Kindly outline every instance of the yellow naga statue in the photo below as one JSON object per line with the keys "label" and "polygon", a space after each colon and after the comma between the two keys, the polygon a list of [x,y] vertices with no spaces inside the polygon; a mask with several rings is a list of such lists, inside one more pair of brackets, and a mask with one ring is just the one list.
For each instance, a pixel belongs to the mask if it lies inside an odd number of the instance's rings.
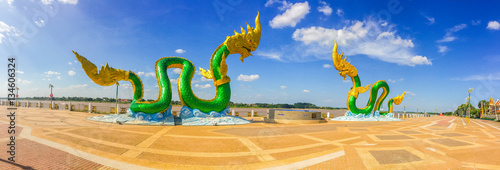
{"label": "yellow naga statue", "polygon": [[191,88],[191,83],[195,70],[194,66],[189,60],[178,57],[165,57],[157,60],[155,66],[156,74],[159,90],[159,96],[157,100],[149,102],[145,102],[141,101],[143,94],[143,86],[141,80],[134,72],[117,69],[108,66],[107,64],[98,70],[95,65],[82,56],[75,52],[76,58],[80,61],[85,72],[95,83],[104,86],[109,86],[114,84],[118,81],[130,81],[133,87],[134,95],[130,108],[131,112],[141,112],[147,114],[152,114],[165,112],[170,106],[172,96],[170,79],[167,74],[167,69],[172,68],[181,68],[182,71],[178,79],[178,89],[179,97],[183,105],[193,109],[198,109],[203,112],[208,113],[212,111],[220,112],[227,108],[231,96],[230,79],[227,75],[227,70],[226,59],[229,54],[240,54],[240,60],[243,62],[246,57],[253,55],[249,52],[255,51],[259,45],[261,34],[261,27],[259,17],[258,13],[255,22],[255,29],[248,25],[246,31],[241,26],[241,34],[235,31],[235,35],[227,37],[223,43],[217,47],[210,60],[210,70],[200,68],[201,74],[208,79],[212,79],[216,90],[216,94],[214,98],[210,100],[199,99],[193,92]]}
{"label": "yellow naga statue", "polygon": [[[361,82],[356,68],[348,62],[347,63],[346,58],[341,58],[343,57],[343,53],[339,55],[337,52],[337,44],[335,40],[332,57],[335,69],[339,71],[339,75],[346,79],[346,76],[348,76],[352,79],[353,86],[349,92],[348,91],[347,106],[348,110],[354,114],[369,114],[373,111],[379,111],[381,105],[383,101],[387,96],[389,92],[389,86],[384,80],[380,80],[374,83],[370,91],[370,97],[366,107],[362,108],[358,108],[356,105],[357,98],[360,93],[364,93],[369,90],[371,85],[361,86]],[[393,113],[393,104],[399,105],[403,101],[406,90],[402,95],[390,99],[388,103],[389,113]],[[380,97],[376,100],[379,89],[383,89],[383,92]],[[383,115],[388,113],[384,113]]]}

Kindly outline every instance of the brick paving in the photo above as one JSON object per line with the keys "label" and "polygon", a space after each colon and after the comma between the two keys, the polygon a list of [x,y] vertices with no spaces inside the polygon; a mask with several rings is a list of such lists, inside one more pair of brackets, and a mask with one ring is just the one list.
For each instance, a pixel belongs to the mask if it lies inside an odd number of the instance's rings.
{"label": "brick paving", "polygon": [[[0,165],[1,169],[38,169],[113,169],[84,159],[80,157],[72,155],[58,149],[34,142],[30,140],[19,137],[19,135],[22,131],[22,127],[17,126],[15,129],[16,131],[15,138],[15,162],[10,161],[7,159],[11,156],[5,151],[0,152]],[[10,136],[6,129],[10,126],[4,122],[0,122],[0,134],[2,143],[8,143],[10,142],[9,138]],[[2,149],[7,149],[3,144],[2,145]]]}
{"label": "brick paving", "polygon": [[[434,117],[412,118],[399,122],[343,122],[331,121],[319,124],[275,124],[257,123],[233,126],[152,126],[122,125],[90,121],[84,118],[96,115],[87,113],[56,110],[52,111],[44,109],[19,108],[16,120],[26,128],[22,131],[30,130],[32,138],[21,135],[16,141],[16,164],[6,161],[7,155],[5,151],[0,151],[0,169],[62,169],[127,169],[155,168],[160,169],[260,169],[264,168],[279,169],[467,169],[471,168],[488,169],[500,169],[500,161],[497,157],[500,153],[500,123],[491,121],[475,120],[468,121],[458,117]],[[6,130],[8,120],[0,116],[0,143],[8,142]],[[66,149],[61,150],[42,144],[45,139]],[[116,162],[112,163],[103,160],[111,160]]]}

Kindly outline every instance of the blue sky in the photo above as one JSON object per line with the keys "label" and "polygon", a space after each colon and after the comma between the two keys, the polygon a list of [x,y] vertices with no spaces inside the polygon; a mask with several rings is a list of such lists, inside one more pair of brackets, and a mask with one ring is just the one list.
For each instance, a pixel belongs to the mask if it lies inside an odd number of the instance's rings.
{"label": "blue sky", "polygon": [[[156,99],[158,94],[154,74],[154,64],[157,59],[167,56],[179,56],[191,60],[197,67],[208,68],[210,56],[218,45],[247,22],[252,26],[255,16],[260,12],[262,27],[261,45],[241,64],[238,55],[230,55],[227,61],[231,82],[233,102],[256,103],[284,103],[309,102],[321,106],[344,107],[348,92],[353,83],[344,80],[332,66],[331,53],[334,38],[339,43],[339,49],[357,69],[363,85],[374,83],[378,80],[386,80],[390,87],[389,99],[407,90],[405,101],[394,110],[403,110],[403,104],[409,110],[434,110],[449,111],[464,103],[469,87],[477,90],[471,96],[474,105],[479,99],[500,98],[500,14],[498,1],[423,1],[405,0],[369,1],[274,1],[225,0],[203,1],[119,1],[45,0],[40,1],[0,0],[0,55],[4,59],[0,62],[5,71],[8,56],[17,56],[17,77],[20,97],[47,96],[51,93],[48,84],[54,84],[54,96],[115,97],[115,86],[102,87],[95,84],[87,77],[71,51],[75,50],[98,66],[108,63],[112,67],[137,72],[142,79],[145,89],[145,98]],[[211,99],[215,93],[213,83],[196,74],[193,79],[193,88],[198,98]],[[132,92],[129,82],[121,82],[119,98],[132,98]],[[358,107],[363,107],[369,97],[368,93],[359,95]],[[179,70],[170,69],[168,74],[174,83]],[[7,90],[1,90],[0,95],[7,96]],[[179,100],[175,92],[172,99]],[[385,102],[383,109],[388,110]]]}

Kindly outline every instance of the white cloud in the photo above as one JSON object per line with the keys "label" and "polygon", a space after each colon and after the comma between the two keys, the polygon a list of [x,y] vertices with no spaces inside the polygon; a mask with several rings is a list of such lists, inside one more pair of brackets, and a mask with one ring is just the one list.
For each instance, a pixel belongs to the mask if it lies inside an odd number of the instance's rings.
{"label": "white cloud", "polygon": [[431,25],[435,22],[435,18],[424,15],[421,15],[426,18],[429,22],[428,24]]}
{"label": "white cloud", "polygon": [[344,52],[346,56],[362,54],[371,58],[378,59],[386,62],[412,66],[423,64],[431,65],[431,61],[425,57],[414,54],[412,50],[414,45],[411,39],[404,39],[397,35],[395,30],[392,30],[393,26],[380,27],[383,21],[376,21],[369,19],[363,21],[352,21],[341,29],[332,29],[320,27],[313,27],[297,29],[292,36],[293,40],[302,42],[304,46],[299,47],[295,47],[295,49],[301,49],[294,52],[294,53],[304,55],[299,57],[295,56],[294,60],[304,60],[304,58],[312,57],[316,57],[320,59],[330,59],[334,41],[336,40],[340,48],[339,52]]}
{"label": "white cloud", "polygon": [[22,71],[16,70],[16,73],[20,74],[24,74],[24,72]]}
{"label": "white cloud", "polygon": [[14,27],[12,26],[10,26],[5,23],[1,21],[0,22],[0,43],[2,43],[2,40],[7,37],[10,36],[16,37],[21,35],[21,32]]}
{"label": "white cloud", "polygon": [[57,0],[60,2],[64,4],[69,4],[76,5],[78,2],[78,0]]}
{"label": "white cloud", "polygon": [[32,81],[26,80],[19,78],[18,77],[17,82],[22,85],[32,84]]}
{"label": "white cloud", "polygon": [[303,93],[309,93],[310,91],[305,89],[304,88]]}
{"label": "white cloud", "polygon": [[48,71],[43,73],[46,74],[47,77],[53,75],[59,75],[60,73],[53,71]]}
{"label": "white cloud", "polygon": [[202,82],[209,81],[213,81],[213,79],[206,79],[206,78],[202,76],[201,78],[200,76],[200,81]]}
{"label": "white cloud", "polygon": [[338,8],[336,14],[341,17],[345,16],[344,15],[344,11],[343,10],[339,8],[339,10]]}
{"label": "white cloud", "polygon": [[416,94],[409,91],[406,91],[405,95],[416,96]]}
{"label": "white cloud", "polygon": [[237,80],[242,81],[253,81],[259,79],[259,75],[246,75],[240,74],[237,79]]}
{"label": "white cloud", "polygon": [[68,75],[71,76],[72,76],[76,75],[76,72],[72,70],[70,70],[69,72],[68,70]]}
{"label": "white cloud", "polygon": [[329,64],[325,64],[324,63],[323,68],[332,68],[333,66]]}
{"label": "white cloud", "polygon": [[0,34],[0,43],[1,45],[2,41],[5,37],[1,32]]}
{"label": "white cloud", "polygon": [[57,76],[56,79],[61,80],[61,76]]}
{"label": "white cloud", "polygon": [[10,6],[12,6],[12,4],[14,0],[0,0],[1,3],[3,1],[8,2],[6,3]]}
{"label": "white cloud", "polygon": [[386,80],[391,83],[395,83],[399,81],[400,82],[404,80],[404,78],[401,78],[397,80],[390,79]]}
{"label": "white cloud", "polygon": [[68,62],[69,66],[70,65],[74,64],[72,62]]}
{"label": "white cloud", "polygon": [[[132,85],[130,84],[121,84],[119,85],[125,89],[132,89]],[[157,85],[156,84],[156,86],[157,86]]]}
{"label": "white cloud", "polygon": [[256,55],[262,56],[266,58],[277,60],[280,61],[284,61],[281,59],[281,55],[279,53],[275,52],[265,52],[258,50],[260,51],[257,51]]}
{"label": "white cloud", "polygon": [[183,69],[178,68],[174,68],[173,71],[175,74],[181,74],[182,70]]}
{"label": "white cloud", "polygon": [[177,49],[176,48],[175,53],[180,54],[185,53],[183,52],[187,52],[185,50],[181,49]]}
{"label": "white cloud", "polygon": [[177,79],[170,79],[170,83],[173,84],[177,84]]}
{"label": "white cloud", "polygon": [[432,65],[431,61],[428,59],[426,58],[428,57],[418,56],[419,55],[412,57],[411,60],[412,63],[418,65]]}
{"label": "white cloud", "polygon": [[268,0],[265,5],[265,7],[268,7],[275,3],[281,3],[281,6],[277,8],[281,11],[287,10],[288,9],[292,7],[293,3],[288,2],[285,0],[279,1],[281,0]]}
{"label": "white cloud", "polygon": [[473,25],[479,25],[481,22],[481,20],[477,20],[477,21],[472,20],[471,23]]}
{"label": "white cloud", "polygon": [[300,3],[296,3],[294,4],[282,14],[280,14],[273,18],[269,23],[272,28],[283,28],[289,26],[291,27],[295,27],[297,23],[301,20],[309,13],[310,7],[307,1],[306,2]]}
{"label": "white cloud", "polygon": [[461,24],[457,25],[452,28],[446,29],[445,32],[446,32],[445,36],[441,39],[436,42],[440,42],[439,43],[445,42],[449,42],[453,41],[457,39],[457,37],[452,34],[456,32],[457,32],[467,27],[467,25],[465,24]]}
{"label": "white cloud", "polygon": [[156,76],[154,72],[137,72],[136,74],[139,76],[144,76],[142,75],[146,76],[150,76],[155,77]]}
{"label": "white cloud", "polygon": [[500,23],[497,21],[489,21],[487,27],[487,29],[494,30],[500,30]]}
{"label": "white cloud", "polygon": [[438,52],[443,54],[447,52],[449,50],[447,46],[444,46],[438,45],[438,50],[439,48]]}
{"label": "white cloud", "polygon": [[72,85],[68,87],[71,89],[77,89],[82,88],[86,88],[89,86],[86,84],[82,84],[84,85]]}
{"label": "white cloud", "polygon": [[198,88],[202,89],[212,87],[210,86],[212,85],[208,84],[203,85],[195,84],[195,87]]}
{"label": "white cloud", "polygon": [[330,16],[332,12],[332,8],[328,6],[330,5],[323,1],[320,1],[320,4],[323,6],[319,6],[317,9],[318,11],[323,13],[324,15],[329,16]]}
{"label": "white cloud", "polygon": [[[57,0],[61,3],[66,4],[76,5],[78,2],[78,0]],[[52,4],[55,0],[41,0],[42,3],[46,5],[48,5]]]}
{"label": "white cloud", "polygon": [[474,81],[489,80],[500,80],[500,72],[496,73],[488,74],[482,74],[469,76],[461,78],[452,78],[452,80],[470,81]]}
{"label": "white cloud", "polygon": [[288,87],[286,86],[282,86],[284,85],[280,86],[280,89],[286,89]]}
{"label": "white cloud", "polygon": [[12,27],[1,21],[0,22],[0,33],[5,32],[9,32],[13,30],[14,29],[16,28]]}

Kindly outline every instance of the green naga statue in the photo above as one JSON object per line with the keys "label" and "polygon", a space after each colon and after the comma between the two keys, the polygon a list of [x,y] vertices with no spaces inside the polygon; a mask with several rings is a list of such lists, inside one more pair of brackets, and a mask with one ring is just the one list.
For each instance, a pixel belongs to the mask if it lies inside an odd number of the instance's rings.
{"label": "green naga statue", "polygon": [[[337,43],[335,42],[332,56],[333,62],[335,69],[339,71],[339,75],[346,79],[346,75],[350,77],[353,84],[353,86],[348,93],[347,103],[347,107],[350,112],[357,115],[361,113],[366,115],[372,113],[372,111],[379,111],[381,105],[383,101],[387,96],[389,92],[389,86],[384,80],[380,80],[374,83],[372,87],[370,88],[371,85],[361,86],[361,82],[356,68],[348,62],[347,63],[346,58],[342,58],[343,53],[339,55],[337,52]],[[359,94],[368,91],[370,89],[370,97],[366,107],[362,108],[358,108],[356,105],[356,101]],[[406,90],[402,95],[390,99],[388,103],[389,113],[393,113],[393,104],[399,105],[403,101]],[[377,99],[377,96],[379,89],[383,89],[382,95]],[[384,113],[383,115],[388,113]]]}
{"label": "green naga statue", "polygon": [[208,79],[212,79],[216,89],[216,93],[214,98],[210,100],[200,99],[192,92],[191,83],[195,71],[195,67],[189,60],[179,57],[165,57],[156,61],[155,68],[159,91],[159,95],[157,99],[153,101],[141,101],[143,94],[143,85],[140,78],[133,72],[113,68],[106,65],[101,67],[99,71],[95,65],[82,56],[75,52],[74,53],[88,76],[94,82],[102,86],[109,86],[123,80],[131,82],[134,93],[133,100],[130,106],[131,112],[141,112],[147,114],[152,114],[165,112],[169,108],[172,97],[171,85],[170,80],[167,74],[167,69],[172,68],[180,68],[182,71],[178,79],[178,91],[179,97],[183,105],[193,109],[197,109],[203,112],[207,113],[212,111],[219,112],[227,108],[231,96],[230,79],[227,75],[227,70],[226,59],[228,55],[237,53],[241,55],[240,59],[243,63],[244,58],[253,55],[249,52],[255,51],[259,45],[261,34],[261,27],[259,19],[259,13],[255,20],[255,28],[250,27],[247,22],[247,30],[241,29],[241,34],[235,31],[235,35],[227,37],[223,43],[217,47],[210,60],[210,70],[200,69],[201,74]]}

